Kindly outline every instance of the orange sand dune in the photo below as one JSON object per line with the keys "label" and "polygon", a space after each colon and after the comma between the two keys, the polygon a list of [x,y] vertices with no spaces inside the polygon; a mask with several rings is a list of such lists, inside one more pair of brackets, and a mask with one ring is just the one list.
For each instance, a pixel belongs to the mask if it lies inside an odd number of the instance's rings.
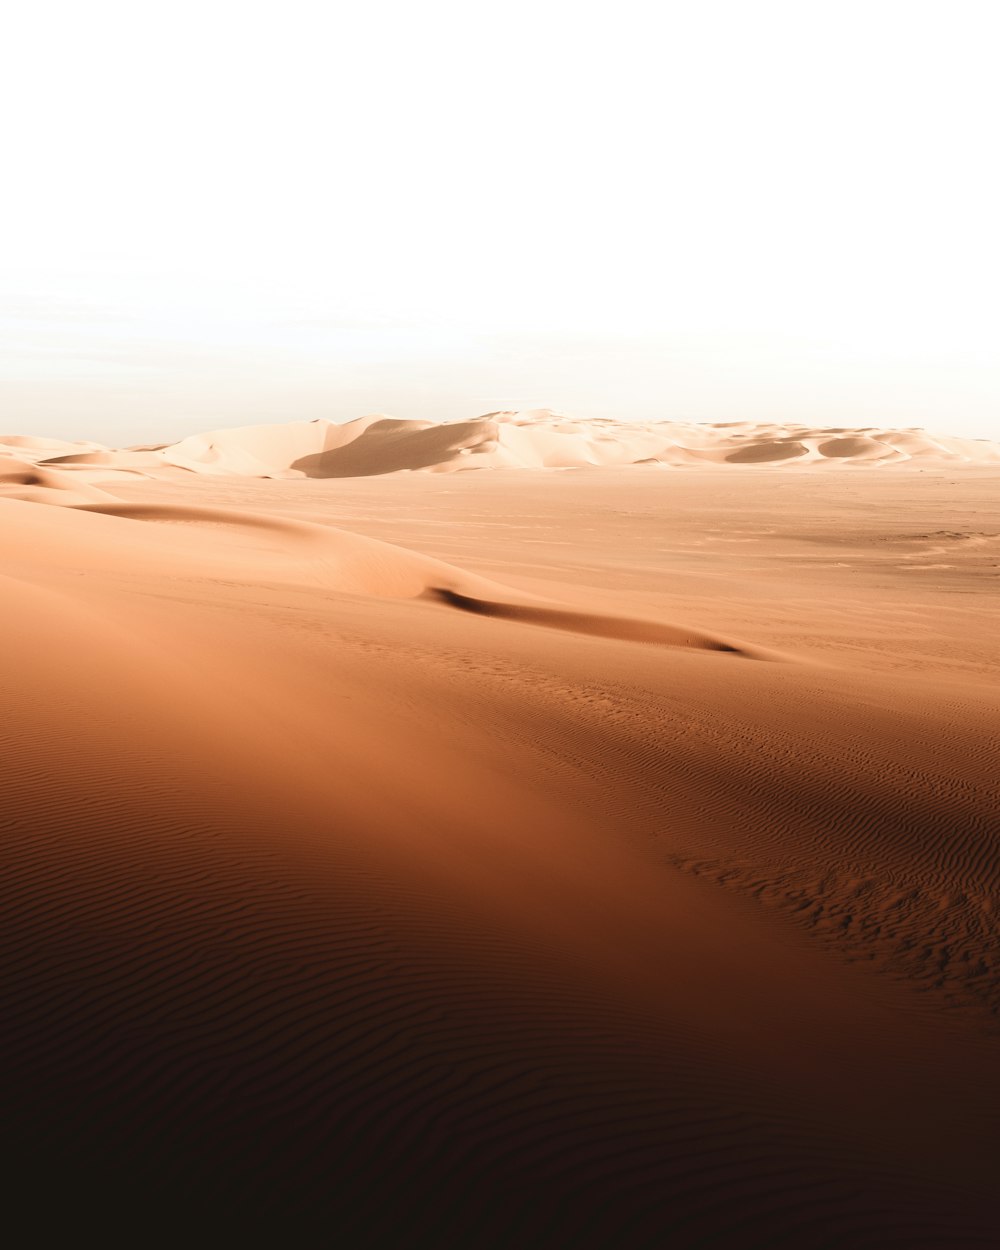
{"label": "orange sand dune", "polygon": [[[263,438],[242,461],[220,448],[213,472],[90,479],[95,463],[41,466],[23,448],[0,459],[0,909],[3,1105],[14,1202],[42,1185],[85,1226],[173,1224],[223,1238],[250,1227],[297,1238],[317,1222],[335,1244],[453,1247],[960,1247],[998,1244],[996,897],[1000,860],[997,469],[828,475],[733,463],[670,477],[599,464],[586,474],[423,474],[261,481]],[[319,450],[293,430],[281,455],[335,457],[364,435]],[[423,444],[449,457],[456,425]]]}

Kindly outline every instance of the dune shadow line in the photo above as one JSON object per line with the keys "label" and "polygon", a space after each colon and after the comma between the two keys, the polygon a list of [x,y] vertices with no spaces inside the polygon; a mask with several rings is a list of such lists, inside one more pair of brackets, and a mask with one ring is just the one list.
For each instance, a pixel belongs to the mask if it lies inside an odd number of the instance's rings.
{"label": "dune shadow line", "polygon": [[651,622],[562,609],[513,604],[476,598],[445,587],[430,587],[426,593],[426,597],[472,614],[508,620],[592,636],[657,645],[735,654],[745,658],[753,658],[750,653],[732,645],[693,630]]}

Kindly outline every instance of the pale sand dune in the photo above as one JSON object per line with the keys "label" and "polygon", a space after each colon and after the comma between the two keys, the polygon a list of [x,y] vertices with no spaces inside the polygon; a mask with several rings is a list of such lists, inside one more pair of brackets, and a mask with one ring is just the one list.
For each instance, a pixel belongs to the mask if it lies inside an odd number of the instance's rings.
{"label": "pale sand dune", "polygon": [[[997,1244],[996,890],[1000,873],[1000,679],[996,635],[1000,533],[996,469],[775,474],[760,447],[827,442],[829,462],[868,456],[872,442],[920,454],[922,434],[753,432],[745,459],[664,478],[623,464],[580,473],[411,474],[390,480],[258,481],[257,467],[350,451],[364,435],[318,448],[306,426],[287,434],[276,462],[267,433],[218,454],[225,473],[87,480],[91,460],[45,468],[24,447],[0,460],[0,739],[0,938],[5,948],[0,1056],[12,1192],[44,1179],[81,1218],[216,1219],[224,1229],[321,1217],[336,1244],[454,1247],[959,1247]],[[352,464],[396,464],[419,435],[432,467],[476,444],[477,423],[401,431],[392,462],[373,419]],[[598,443],[595,434],[531,436],[551,419],[534,413],[502,450]],[[689,455],[750,431],[731,425]]]}
{"label": "pale sand dune", "polygon": [[51,440],[9,440],[6,446],[63,468],[91,471],[125,469],[154,476],[171,469],[222,476],[340,478],[417,471],[446,472],[490,468],[577,468],[625,465],[661,465],[673,467],[796,465],[817,468],[904,465],[910,462],[1000,464],[1000,445],[985,441],[932,436],[921,430],[854,429],[748,423],[688,424],[673,422],[624,422],[607,419],[574,420],[543,409],[520,412],[500,412],[458,422],[403,421],[374,414],[341,425],[321,420],[224,429],[188,437],[173,445],[115,451],[94,445],[61,444]]}
{"label": "pale sand dune", "polygon": [[521,413],[494,413],[465,422],[429,423],[370,416],[341,426],[321,421],[220,431],[187,439],[158,453],[164,462],[196,471],[257,476],[349,477],[418,470],[442,472],[478,468],[574,468],[649,463],[675,466],[705,464],[779,464],[791,461],[818,466],[835,464],[906,463],[914,458],[973,463],[1000,463],[1000,446],[971,440],[933,438],[920,431],[826,431],[814,428],[743,424],[695,425],[667,422],[620,422],[609,420],[573,421],[542,409]]}
{"label": "pale sand dune", "polygon": [[0,452],[11,449],[27,454],[33,453],[45,457],[55,454],[71,454],[103,449],[101,444],[87,441],[69,441],[35,436],[15,435],[0,435]]}

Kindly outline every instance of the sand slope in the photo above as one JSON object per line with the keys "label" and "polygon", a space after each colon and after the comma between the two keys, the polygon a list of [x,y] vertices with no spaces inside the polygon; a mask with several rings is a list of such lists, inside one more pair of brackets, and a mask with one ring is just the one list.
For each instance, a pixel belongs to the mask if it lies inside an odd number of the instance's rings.
{"label": "sand slope", "polygon": [[[997,1241],[996,890],[1000,864],[1000,688],[988,625],[974,626],[993,618],[996,478],[930,486],[920,516],[887,486],[857,499],[849,475],[772,475],[704,469],[690,493],[665,502],[655,476],[612,467],[585,474],[422,475],[341,485],[192,474],[171,482],[134,477],[95,486],[69,469],[36,467],[22,455],[0,482],[0,941],[3,945],[0,1076],[14,1196],[42,1180],[88,1224],[133,1216],[288,1229],[319,1217],[338,1245],[987,1247]],[[294,456],[334,454],[291,435]],[[950,669],[956,649],[986,677]],[[946,505],[955,539],[933,534]],[[873,529],[857,559],[859,513]],[[62,477],[101,494],[71,498]]]}

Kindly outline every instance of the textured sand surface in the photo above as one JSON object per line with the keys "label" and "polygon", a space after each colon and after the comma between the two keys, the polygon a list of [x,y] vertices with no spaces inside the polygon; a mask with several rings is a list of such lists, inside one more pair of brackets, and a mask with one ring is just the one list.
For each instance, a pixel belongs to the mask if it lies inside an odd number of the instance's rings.
{"label": "textured sand surface", "polygon": [[[0,462],[0,940],[3,944],[2,1108],[14,1200],[40,1182],[88,1227],[129,1219],[240,1224],[322,1218],[334,1245],[987,1247],[999,1240],[996,884],[1000,865],[1000,465],[902,459],[884,474],[710,462],[689,473],[646,472],[625,462],[580,472],[426,473],[351,476],[310,424],[274,438],[185,440],[192,464],[216,442],[212,472],[186,471],[135,453],[7,440]],[[452,466],[454,426],[434,429],[434,467]],[[419,428],[399,435],[400,460],[411,455]]]}

